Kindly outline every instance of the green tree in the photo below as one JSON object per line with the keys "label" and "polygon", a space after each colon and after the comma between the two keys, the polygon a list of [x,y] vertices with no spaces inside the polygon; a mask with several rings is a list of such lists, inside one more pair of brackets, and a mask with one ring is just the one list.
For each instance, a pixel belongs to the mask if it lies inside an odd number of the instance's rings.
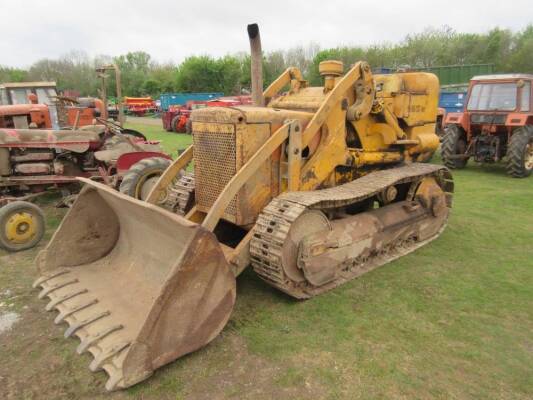
{"label": "green tree", "polygon": [[241,61],[237,57],[228,55],[218,60],[217,61],[220,83],[220,90],[226,95],[235,95],[240,94],[241,90],[240,79],[242,70],[241,67]]}
{"label": "green tree", "polygon": [[215,91],[220,89],[219,82],[219,75],[217,63],[211,56],[193,56],[188,58],[178,66],[176,81],[176,89],[179,91],[189,92],[202,91]]}
{"label": "green tree", "polygon": [[[413,67],[427,67],[443,65],[494,63],[497,72],[533,72],[533,23],[520,31],[514,32],[496,27],[485,33],[459,33],[446,26],[438,28],[429,28],[421,32],[408,35],[398,43],[379,43],[368,46],[347,46],[320,50],[316,44],[295,47],[284,51],[265,52],[263,59],[263,75],[265,88],[289,66],[297,66],[313,86],[323,84],[317,68],[322,60],[333,59],[342,61],[346,70],[358,60],[368,61],[373,68],[409,65]],[[179,65],[170,63],[162,64],[156,63],[146,51],[136,51],[114,57],[100,55],[93,58],[82,52],[70,52],[57,59],[40,59],[27,70],[0,66],[0,81],[56,81],[60,90],[74,89],[84,96],[95,96],[99,94],[100,82],[95,72],[95,67],[113,62],[118,64],[122,72],[122,91],[125,96],[137,96],[150,95],[157,98],[161,92],[182,91],[188,92],[207,91],[223,92],[228,95],[241,93],[250,89],[250,56],[246,53],[239,53],[217,58],[205,55],[189,57]],[[110,73],[107,90],[109,96],[115,95],[115,76]]]}
{"label": "green tree", "polygon": [[483,62],[490,63],[494,63],[498,72],[504,72],[509,70],[509,57],[511,56],[512,50],[513,34],[508,30],[503,30],[499,28],[495,28],[488,33],[483,40],[485,43],[485,50],[483,58]]}
{"label": "green tree", "polygon": [[516,34],[513,53],[510,55],[508,68],[513,71],[527,73],[533,73],[533,24],[530,24],[522,31]]}
{"label": "green tree", "polygon": [[231,56],[227,56],[219,59],[215,59],[209,56],[193,56],[186,59],[177,69],[176,88],[178,91],[191,92],[200,91],[213,92],[222,92],[227,95],[240,93],[240,78],[242,71],[241,62],[237,57]]}
{"label": "green tree", "polygon": [[135,97],[145,95],[145,82],[152,67],[151,62],[151,56],[144,51],[128,52],[127,54],[116,57],[114,61],[119,67],[121,71],[122,90],[125,95]]}
{"label": "green tree", "polygon": [[28,73],[26,70],[15,68],[6,67],[0,66],[0,82],[22,82],[27,80]]}

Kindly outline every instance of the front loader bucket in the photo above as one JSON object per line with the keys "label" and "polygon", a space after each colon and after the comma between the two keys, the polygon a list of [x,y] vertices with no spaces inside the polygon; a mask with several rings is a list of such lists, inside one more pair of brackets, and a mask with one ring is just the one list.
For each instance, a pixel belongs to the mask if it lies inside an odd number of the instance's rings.
{"label": "front loader bucket", "polygon": [[217,336],[229,319],[236,298],[236,285],[234,276],[214,235],[200,226],[165,210],[121,194],[101,184],[83,180],[86,185],[47,246],[38,256],[37,265],[42,275],[33,285],[42,287],[39,297],[50,297],[46,310],[58,309],[57,324],[65,320],[69,325],[64,337],[76,335],[82,341],[77,349],[78,353],[88,351],[95,357],[89,366],[92,371],[103,369],[110,375],[105,387],[109,390],[126,388],[147,378],[155,369],[205,345]]}

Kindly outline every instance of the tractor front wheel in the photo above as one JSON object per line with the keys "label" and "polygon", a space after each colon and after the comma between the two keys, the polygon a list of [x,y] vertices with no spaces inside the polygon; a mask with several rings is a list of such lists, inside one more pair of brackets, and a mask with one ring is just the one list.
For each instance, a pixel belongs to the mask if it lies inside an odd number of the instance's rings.
{"label": "tractor front wheel", "polygon": [[185,127],[185,132],[190,135],[192,135],[192,120],[189,118],[188,117]]}
{"label": "tractor front wheel", "polygon": [[468,157],[464,156],[466,151],[467,144],[464,131],[458,125],[447,125],[445,131],[441,145],[441,156],[445,166],[451,169],[461,169],[465,167],[468,161]]}
{"label": "tractor front wheel", "polygon": [[173,117],[171,121],[171,131],[177,133],[178,133],[178,124],[180,119],[180,115],[177,115]]}
{"label": "tractor front wheel", "polygon": [[120,192],[140,200],[145,200],[158,179],[171,163],[171,161],[165,158],[159,157],[150,157],[142,160],[136,163],[125,173],[119,188]]}
{"label": "tractor front wheel", "polygon": [[30,249],[39,243],[43,236],[45,231],[45,219],[43,211],[35,204],[25,201],[14,201],[0,208],[0,247],[12,252]]}
{"label": "tractor front wheel", "polygon": [[522,178],[531,175],[533,168],[533,126],[529,125],[528,126],[524,126],[517,129],[512,133],[507,150],[507,172],[511,177]]}

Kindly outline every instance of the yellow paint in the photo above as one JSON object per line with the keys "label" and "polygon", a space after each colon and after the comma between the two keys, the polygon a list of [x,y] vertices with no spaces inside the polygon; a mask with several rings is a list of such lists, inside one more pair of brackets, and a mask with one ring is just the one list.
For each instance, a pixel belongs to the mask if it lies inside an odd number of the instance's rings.
{"label": "yellow paint", "polygon": [[[228,145],[229,156],[235,160],[235,177],[242,175],[245,164],[271,136],[289,121],[296,120],[302,128],[297,137],[290,134],[284,144],[273,149],[266,162],[258,166],[246,181],[239,181],[236,209],[231,213],[214,213],[229,221],[244,226],[254,222],[257,216],[270,200],[286,190],[299,190],[304,191],[333,186],[389,164],[425,159],[437,149],[439,142],[435,132],[439,86],[437,76],[428,73],[412,72],[373,76],[367,62],[357,62],[346,74],[342,75],[343,65],[337,61],[323,61],[318,69],[324,79],[324,87],[309,87],[297,68],[289,68],[264,91],[267,107],[236,106],[194,110],[191,117],[195,142],[194,157],[196,166],[200,160],[210,160],[209,151],[223,151],[228,135],[233,135],[233,144]],[[213,203],[199,206],[200,211],[212,213]],[[211,132],[221,136],[203,137],[202,132]],[[215,196],[224,191],[220,189],[209,188]],[[196,186],[200,186],[205,183],[197,175]],[[296,147],[302,155],[293,153]],[[207,152],[200,157],[199,151]],[[212,140],[212,144],[203,141]]]}
{"label": "yellow paint", "polygon": [[402,161],[402,155],[398,152],[377,152],[359,151],[355,150],[352,153],[356,162],[356,166],[360,167],[368,165],[375,165],[391,163],[398,162]]}
{"label": "yellow paint", "polygon": [[15,244],[23,244],[29,241],[35,236],[36,232],[36,223],[33,217],[30,213],[24,212],[19,212],[12,215],[7,221],[5,227],[5,231],[7,239],[11,242]]}

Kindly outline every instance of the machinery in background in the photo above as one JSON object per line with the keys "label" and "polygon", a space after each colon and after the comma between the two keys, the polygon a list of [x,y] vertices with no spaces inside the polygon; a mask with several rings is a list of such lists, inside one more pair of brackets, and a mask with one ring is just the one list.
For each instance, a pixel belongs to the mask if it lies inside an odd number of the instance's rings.
{"label": "machinery in background", "polygon": [[149,113],[153,113],[157,111],[156,102],[150,97],[124,97],[124,101],[126,113],[141,117]]}
{"label": "machinery in background", "polygon": [[[122,99],[121,72],[117,64],[108,64],[96,68],[97,75],[101,80],[101,89],[100,93],[103,104],[103,108],[105,111],[104,119],[110,119],[116,121],[120,127],[123,127],[125,121],[124,112],[124,105]],[[107,81],[110,77],[108,73],[109,71],[113,71],[115,78],[115,94],[117,95],[110,100],[107,94]]]}
{"label": "machinery in background", "polygon": [[446,115],[445,122],[446,126],[441,151],[444,164],[450,168],[464,168],[471,157],[478,163],[492,163],[505,160],[507,172],[510,176],[520,178],[529,176],[533,170],[533,106],[531,100],[533,94],[532,89],[533,75],[525,74],[478,75],[470,81],[464,112],[453,112]]}
{"label": "machinery in background", "polygon": [[195,109],[209,107],[228,107],[242,105],[250,105],[252,101],[250,96],[229,96],[225,97],[221,97],[213,100],[204,101],[198,100],[190,100],[184,105],[170,105],[167,111],[162,112],[161,116],[164,129],[169,132],[184,133],[192,134],[191,133],[190,113]]}
{"label": "machinery in background", "polygon": [[[115,76],[117,98],[121,99],[121,84],[119,67],[113,64],[97,68],[96,71],[102,80],[101,91],[102,99],[89,97],[73,97],[57,94],[56,82],[34,82],[4,83],[0,85],[0,128],[31,129],[54,129],[77,128],[93,124],[96,118],[109,119],[109,110],[107,102],[106,87],[107,71],[114,70]],[[116,112],[112,111],[114,118],[122,125],[124,121],[122,105],[120,101],[115,107]]]}
{"label": "machinery in background", "polygon": [[5,83],[0,86],[0,128],[27,129],[31,128],[42,129],[60,129],[73,127],[75,128],[92,124],[95,118],[105,116],[103,103],[100,99],[92,98],[72,98],[58,95],[55,82],[23,82],[21,83]]}
{"label": "machinery in background", "polygon": [[170,157],[162,152],[158,143],[148,141],[140,132],[124,129],[102,120],[107,125],[92,125],[73,130],[0,129],[0,247],[10,251],[24,250],[35,246],[40,240],[44,232],[44,217],[39,207],[29,201],[53,189],[60,189],[66,197],[79,190],[78,176],[103,182],[109,186],[139,198],[146,196],[158,177],[170,163]]}
{"label": "machinery in background", "polygon": [[467,91],[464,85],[450,85],[446,86],[441,86],[441,92],[440,90],[436,127],[436,132],[442,140],[444,133],[445,124],[444,123],[447,113],[454,112],[462,112],[464,108]]}
{"label": "machinery in background", "polygon": [[[28,129],[30,126],[41,129],[58,129],[61,127],[57,107],[58,96],[55,82],[18,82],[16,83],[4,83],[0,85],[0,128],[9,128]],[[99,115],[100,110],[95,109],[94,112]],[[65,115],[63,119],[69,118]]]}
{"label": "machinery in background", "polygon": [[[439,84],[437,77],[431,73],[413,72],[373,76],[367,62],[358,62],[345,72],[340,61],[323,61],[318,68],[324,80],[323,87],[310,87],[297,68],[288,68],[263,93],[261,68],[262,58],[258,26],[247,26],[252,50],[252,106],[212,107],[197,109],[191,113],[193,144],[164,172],[145,201],[139,201],[89,179],[50,242],[36,259],[41,276],[33,286],[43,288],[39,296],[51,299],[45,309],[59,311],[55,321],[68,323],[67,336],[77,336],[81,341],[76,351],[92,353],[91,370],[108,372],[107,390],[127,388],[149,377],[158,368],[207,344],[216,337],[229,320],[236,299],[236,278],[249,264],[263,281],[299,300],[316,296],[419,248],[438,237],[446,225],[452,202],[453,182],[449,171],[443,166],[417,162],[427,160],[440,144],[435,129]],[[194,161],[194,172],[187,172],[186,166]]]}
{"label": "machinery in background", "polygon": [[177,92],[179,93],[165,93],[161,94],[159,99],[160,107],[161,111],[168,111],[171,106],[182,106],[186,104],[191,101],[199,101],[201,102],[214,100],[224,96],[224,93],[220,92],[211,92],[189,93]]}

